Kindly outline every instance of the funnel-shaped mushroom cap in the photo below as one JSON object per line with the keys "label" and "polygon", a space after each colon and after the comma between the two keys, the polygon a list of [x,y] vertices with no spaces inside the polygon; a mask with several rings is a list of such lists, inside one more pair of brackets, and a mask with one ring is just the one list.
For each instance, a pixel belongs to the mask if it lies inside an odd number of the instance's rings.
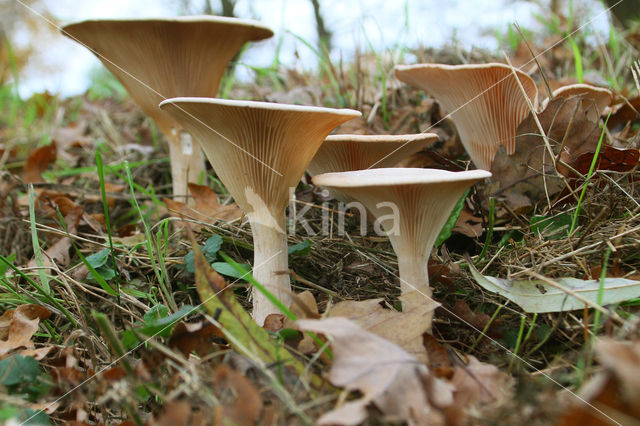
{"label": "funnel-shaped mushroom cap", "polygon": [[[563,86],[552,92],[554,98],[567,98],[577,96],[579,96],[591,104],[587,106],[587,115],[591,120],[596,121],[603,113],[606,107],[610,106],[610,105],[613,100],[613,95],[611,91],[605,88],[584,84],[570,84],[572,85]],[[548,103],[550,99],[545,99],[542,106],[544,108]]]}
{"label": "funnel-shaped mushroom cap", "polygon": [[[450,115],[460,135],[462,143],[476,167],[489,170],[499,145],[505,145],[508,155],[515,151],[515,137],[518,125],[530,111],[528,104],[509,66],[497,63],[468,65],[421,64],[406,66],[397,66],[395,70],[396,77],[406,83],[424,90],[434,96]],[[535,83],[526,73],[515,71],[528,97],[535,107],[537,100],[537,89]]]}
{"label": "funnel-shaped mushroom cap", "polygon": [[[246,101],[238,101],[202,98],[175,98],[162,102],[159,107],[169,114],[198,139],[218,175],[239,206],[249,215],[254,239],[254,263],[253,276],[284,304],[288,305],[290,301],[290,287],[284,213],[289,200],[291,188],[295,188],[311,159],[327,135],[337,126],[360,115],[357,111]],[[253,317],[261,326],[268,315],[280,312],[261,292],[254,292],[254,304]]]}
{"label": "funnel-shaped mushroom cap", "polygon": [[178,96],[216,96],[219,84],[229,62],[247,41],[264,39],[272,36],[274,32],[254,21],[212,16],[194,16],[165,19],[90,20],[69,24],[62,28],[62,33],[89,48],[122,83],[129,93],[148,115],[152,117],[168,137],[173,123],[159,110],[158,105],[162,100]]}
{"label": "funnel-shaped mushroom cap", "polygon": [[372,168],[383,168],[392,167],[405,158],[423,149],[438,140],[438,135],[431,133],[402,135],[357,135],[349,134],[331,135],[326,138],[309,165],[308,170],[312,176],[323,173],[360,170]]}
{"label": "funnel-shaped mushroom cap", "polygon": [[317,175],[313,179],[314,184],[337,189],[360,201],[377,219],[387,233],[398,257],[402,292],[406,294],[417,289],[426,294],[431,294],[428,287],[427,262],[436,238],[456,203],[468,188],[477,181],[492,176],[489,172],[482,170],[473,170],[461,172],[454,172],[432,169],[400,168],[386,168]]}
{"label": "funnel-shaped mushroom cap", "polygon": [[162,102],[160,107],[178,121],[199,140],[210,162],[238,205],[247,213],[254,211],[255,203],[254,194],[273,212],[283,212],[289,201],[289,189],[296,186],[313,156],[327,135],[337,126],[355,117],[360,116],[360,112],[352,110],[278,104],[273,103],[202,98],[175,98]]}

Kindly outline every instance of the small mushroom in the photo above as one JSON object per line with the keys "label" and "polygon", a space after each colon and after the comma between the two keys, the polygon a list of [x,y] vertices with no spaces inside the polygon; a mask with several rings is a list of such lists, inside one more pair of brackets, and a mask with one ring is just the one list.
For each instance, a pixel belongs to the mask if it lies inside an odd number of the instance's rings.
{"label": "small mushroom", "polygon": [[[291,190],[295,188],[316,151],[330,132],[339,125],[360,115],[359,111],[247,101],[242,101],[202,98],[176,98],[163,101],[159,107],[184,126],[201,144],[215,171],[237,203],[247,215],[251,224],[254,243],[254,263],[253,276],[284,304],[289,306],[291,289],[288,271],[288,250],[285,229],[285,210],[289,201]],[[261,293],[254,290],[253,317],[261,326],[268,315],[280,311]]]}
{"label": "small mushroom", "polygon": [[[375,226],[381,226],[386,232],[397,256],[401,291],[403,298],[417,290],[422,297],[430,298],[432,291],[429,285],[427,266],[428,260],[435,241],[456,203],[468,188],[479,180],[490,177],[491,173],[484,170],[475,170],[456,172],[434,169],[402,168],[383,168],[366,170],[316,175],[312,180],[315,185],[339,189],[361,202],[377,219]],[[412,297],[403,302],[403,308],[411,309],[425,301]]]}
{"label": "small mushroom", "polygon": [[[310,175],[313,176],[324,173],[361,170],[372,168],[383,168],[392,167],[405,158],[423,149],[438,140],[438,135],[431,133],[399,135],[365,135],[345,134],[331,135],[327,137],[313,158],[307,169]],[[353,200],[336,190],[329,190],[333,197],[345,203]]]}
{"label": "small mushroom", "polygon": [[162,100],[178,96],[216,96],[220,82],[229,62],[247,41],[264,39],[272,36],[274,32],[255,21],[213,16],[194,16],[163,19],[135,19],[89,20],[68,24],[61,29],[62,33],[91,50],[120,81],[143,111],[152,118],[169,141],[172,179],[174,197],[187,195],[187,182],[198,182],[205,171],[204,157],[201,150],[172,118],[157,107]]}
{"label": "small mushroom", "polygon": [[[594,86],[587,84],[572,84],[570,85],[562,86],[552,92],[554,98],[566,98],[578,96],[589,102],[587,110],[587,117],[592,121],[596,122],[613,100],[613,95],[611,91],[605,88]],[[546,107],[549,101],[549,97],[542,102],[542,110]]]}
{"label": "small mushroom", "polygon": [[[508,154],[515,152],[515,137],[518,126],[530,111],[528,104],[515,78],[511,67],[498,63],[484,64],[453,65],[435,64],[401,65],[395,67],[395,74],[398,79],[408,84],[419,88],[433,95],[449,114],[459,132],[462,143],[476,167],[489,170],[499,146],[504,145]],[[532,104],[537,106],[537,89],[533,80],[523,72],[516,70],[519,80]]]}

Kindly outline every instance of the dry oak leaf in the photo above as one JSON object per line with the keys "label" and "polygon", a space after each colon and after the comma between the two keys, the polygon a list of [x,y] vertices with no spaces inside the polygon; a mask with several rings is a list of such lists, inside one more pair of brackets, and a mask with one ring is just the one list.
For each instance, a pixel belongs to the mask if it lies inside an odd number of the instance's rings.
{"label": "dry oak leaf", "polygon": [[475,357],[468,355],[468,363],[463,367],[457,365],[451,383],[455,388],[454,395],[454,405],[457,407],[468,407],[479,403],[481,404],[498,403],[505,400],[511,396],[512,392],[513,378],[501,371],[493,365],[478,361]]}
{"label": "dry oak leaf", "polygon": [[233,397],[231,400],[223,399],[222,406],[218,406],[216,411],[216,425],[223,425],[252,426],[256,424],[263,412],[263,401],[261,395],[248,378],[224,364],[220,364],[216,369],[214,373],[214,383],[220,386],[226,390],[232,390]]}
{"label": "dry oak leaf", "polygon": [[25,356],[29,355],[33,356],[37,359],[42,359],[49,351],[52,347],[46,347],[39,349],[35,349],[35,345],[31,339],[37,330],[40,321],[48,318],[51,314],[49,310],[41,306],[32,304],[25,304],[12,309],[7,310],[0,318],[0,359],[4,358],[15,351],[20,354]]}
{"label": "dry oak leaf", "polygon": [[55,141],[52,141],[50,145],[44,146],[32,151],[26,161],[23,171],[22,178],[25,183],[30,183],[45,182],[41,174],[47,169],[49,165],[55,162],[57,157],[57,149]]}
{"label": "dry oak leaf", "polygon": [[321,416],[317,422],[321,425],[357,425],[366,419],[367,415],[366,407],[371,403],[375,404],[390,421],[405,421],[412,425],[437,425],[444,424],[444,417],[439,408],[450,405],[453,401],[453,387],[430,373],[426,366],[400,347],[374,334],[363,329],[354,322],[342,317],[334,317],[321,320],[299,320],[298,325],[300,329],[322,333],[331,337],[331,346],[334,358],[329,375],[330,381],[335,385],[353,391],[357,390],[362,393],[362,397],[345,403]]}
{"label": "dry oak leaf", "polygon": [[234,203],[227,205],[223,205],[219,204],[217,195],[213,190],[206,186],[189,183],[189,189],[194,199],[194,206],[190,206],[184,203],[165,198],[163,199],[172,216],[177,217],[182,217],[207,223],[214,224],[218,221],[232,221],[242,217],[243,214],[239,207]]}
{"label": "dry oak leaf", "polygon": [[342,301],[331,307],[327,314],[331,317],[344,317],[350,319],[365,330],[375,334],[397,345],[423,363],[427,363],[427,354],[423,344],[422,335],[430,329],[434,310],[439,304],[431,299],[425,297],[417,292],[412,292],[402,297],[418,297],[422,301],[415,308],[401,312],[383,307],[383,298],[360,301]]}
{"label": "dry oak leaf", "polygon": [[187,358],[193,351],[201,357],[206,355],[217,347],[213,339],[216,338],[222,338],[225,336],[218,327],[208,322],[204,322],[188,323],[181,321],[174,328],[168,343],[171,348],[176,348]]}
{"label": "dry oak leaf", "polygon": [[188,425],[193,426],[206,424],[198,413],[193,411],[190,403],[186,401],[170,401],[165,406],[163,413],[154,419],[149,419],[146,424],[150,425],[161,426]]}
{"label": "dry oak leaf", "polygon": [[[71,262],[69,251],[72,245],[70,237],[65,236],[60,238],[44,252],[42,266],[46,268],[64,267],[68,266]],[[72,234],[76,233],[77,228],[79,221],[83,214],[84,210],[82,206],[77,206],[70,211],[65,217],[65,221],[68,227],[68,232]],[[29,268],[33,268],[37,267],[35,257],[29,261],[28,266]]]}
{"label": "dry oak leaf", "polygon": [[578,96],[568,98],[557,98],[550,101],[542,112],[537,115],[551,147],[551,154],[531,112],[520,124],[516,136],[516,149],[512,155],[508,155],[503,147],[498,150],[491,167],[493,177],[488,187],[488,192],[500,197],[515,211],[532,206],[546,197],[557,193],[565,187],[562,177],[556,172],[551,155],[555,158],[562,153],[569,160],[585,152],[594,151],[602,132],[597,123],[590,120],[587,115],[588,101]]}
{"label": "dry oak leaf", "polygon": [[595,344],[595,352],[600,363],[605,367],[605,371],[598,373],[581,389],[580,396],[581,400],[568,410],[568,414],[558,423],[562,426],[592,426],[604,424],[640,424],[640,382],[638,378],[640,374],[640,342],[622,342],[607,338],[598,338]]}

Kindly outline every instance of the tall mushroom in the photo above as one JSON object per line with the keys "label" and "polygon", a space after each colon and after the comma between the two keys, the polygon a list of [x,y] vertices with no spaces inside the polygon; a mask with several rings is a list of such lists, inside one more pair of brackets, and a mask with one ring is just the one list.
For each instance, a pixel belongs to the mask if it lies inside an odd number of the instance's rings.
{"label": "tall mushroom", "polygon": [[[515,152],[515,137],[518,126],[530,111],[528,104],[515,78],[511,67],[498,63],[484,64],[453,65],[435,64],[402,65],[395,68],[395,74],[398,79],[432,94],[450,115],[460,135],[461,141],[476,167],[489,170],[499,145],[504,145],[508,154]],[[520,82],[533,105],[537,105],[537,89],[533,80],[523,72],[516,70]]]}
{"label": "tall mushroom", "polygon": [[[359,112],[352,110],[278,104],[261,102],[197,98],[174,98],[160,103],[161,109],[183,125],[202,145],[217,174],[237,203],[248,216],[251,223],[254,242],[254,277],[287,306],[290,302],[290,280],[288,274],[288,253],[285,229],[285,209],[288,205],[291,188],[295,188],[311,159],[327,135],[337,126],[353,118],[360,116]],[[262,325],[267,315],[279,312],[260,292],[254,291],[253,318]]]}
{"label": "tall mushroom", "polygon": [[255,21],[213,16],[194,16],[163,19],[88,20],[69,24],[62,28],[62,33],[91,50],[122,83],[132,97],[148,116],[152,118],[169,141],[172,179],[174,197],[187,195],[187,182],[197,182],[205,170],[204,156],[199,146],[193,143],[189,134],[184,132],[178,123],[158,108],[158,104],[164,99],[180,96],[216,96],[221,79],[230,61],[247,41],[269,38],[274,32]]}
{"label": "tall mushroom", "polygon": [[[423,149],[438,140],[438,135],[431,133],[395,135],[365,135],[345,134],[331,135],[327,137],[313,158],[307,169],[310,175],[313,176],[324,173],[361,170],[372,168],[383,168],[392,167],[405,158]],[[352,200],[336,190],[330,190],[333,197],[346,203]]]}
{"label": "tall mushroom", "polygon": [[[339,189],[361,202],[375,217],[387,234],[397,256],[402,296],[417,290],[423,297],[430,297],[432,293],[429,284],[427,265],[434,242],[456,203],[466,190],[477,181],[491,176],[490,172],[483,170],[475,170],[456,172],[434,169],[400,168],[384,168],[317,175],[312,180],[315,185]],[[411,298],[406,301],[406,308],[413,308],[422,301]]]}

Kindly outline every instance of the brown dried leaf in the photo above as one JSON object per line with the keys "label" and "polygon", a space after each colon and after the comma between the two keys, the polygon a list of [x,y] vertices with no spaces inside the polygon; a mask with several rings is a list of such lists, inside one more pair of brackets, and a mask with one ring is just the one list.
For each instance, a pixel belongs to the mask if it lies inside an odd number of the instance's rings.
{"label": "brown dried leaf", "polygon": [[[597,160],[594,170],[605,170],[623,172],[629,171],[639,164],[640,154],[637,149],[623,149],[617,148],[607,145],[602,145]],[[587,175],[592,163],[595,152],[595,147],[593,151],[580,152],[573,156],[563,152],[560,158],[574,169],[583,175]],[[567,168],[559,164],[558,171],[567,177],[579,177]]]}
{"label": "brown dried leaf", "polygon": [[[43,261],[43,266],[46,267],[51,268],[57,265],[59,267],[65,267],[69,265],[71,261],[69,250],[72,246],[70,238],[65,236],[59,239],[44,252]],[[83,213],[83,206],[77,206],[68,213],[65,218],[69,233],[76,233],[78,223]],[[35,258],[34,258],[29,261],[28,265],[31,269],[37,266]]]}
{"label": "brown dried leaf", "polygon": [[629,424],[640,423],[640,383],[638,379],[640,372],[640,342],[620,342],[607,338],[599,338],[595,345],[595,350],[601,364],[605,367],[604,371],[593,377],[583,388],[580,393],[581,399],[587,402],[576,403],[569,411],[559,424],[563,426],[587,426],[605,424]]}
{"label": "brown dried leaf", "polygon": [[350,320],[340,317],[334,317],[321,320],[301,320],[297,322],[301,329],[325,334],[332,337],[333,364],[329,376],[331,383],[352,391],[358,390],[362,393],[362,397],[345,403],[339,407],[325,414],[318,419],[318,424],[356,425],[364,421],[367,415],[366,406],[374,402],[390,421],[406,421],[412,424],[443,424],[444,418],[437,406],[445,406],[452,402],[452,388],[443,381],[432,376],[426,366],[398,346],[378,336],[363,329]]}
{"label": "brown dried leaf", "polygon": [[218,220],[231,221],[242,217],[242,212],[236,204],[223,205],[219,204],[216,193],[208,187],[189,183],[189,188],[194,198],[195,207],[193,207],[181,202],[176,201],[165,198],[163,200],[169,210],[171,215],[175,217],[183,217],[211,224],[215,224]]}
{"label": "brown dried leaf", "polygon": [[149,423],[158,426],[190,425],[194,426],[197,424],[192,422],[192,411],[191,404],[185,401],[171,401],[166,404],[164,411],[160,416]]}
{"label": "brown dried leaf", "polygon": [[511,395],[512,385],[513,381],[511,377],[497,369],[494,365],[480,362],[475,357],[468,355],[469,363],[465,366],[457,366],[453,377],[450,383],[455,387],[454,396],[454,405],[458,407],[468,407],[479,403],[486,404],[503,401]]}
{"label": "brown dried leaf", "polygon": [[223,388],[232,390],[233,397],[223,401],[222,418],[216,418],[216,425],[222,425],[231,424],[241,426],[254,426],[259,419],[263,410],[263,401],[260,394],[247,377],[223,364],[217,367],[214,373],[214,382]]}
{"label": "brown dried leaf", "polygon": [[[557,193],[565,187],[562,178],[556,173],[550,154],[543,138],[539,131],[531,112],[519,126],[516,137],[516,151],[509,156],[504,149],[499,149],[492,164],[491,171],[493,175],[492,182],[488,188],[488,192],[498,195],[514,210],[534,205],[545,198],[547,194],[552,195]],[[578,96],[568,98],[557,98],[550,101],[543,112],[538,114],[538,118],[549,141],[554,157],[558,156],[561,150],[571,156],[584,152],[595,150],[601,133],[597,123],[588,119],[586,110],[588,103]]]}
{"label": "brown dried leaf", "polygon": [[171,336],[169,340],[169,347],[176,348],[187,358],[190,353],[194,352],[201,357],[205,356],[217,347],[213,339],[216,338],[222,338],[225,336],[218,327],[208,322],[187,323],[180,321],[174,328]]}
{"label": "brown dried leaf", "polygon": [[263,326],[265,329],[273,333],[275,333],[285,328],[285,321],[286,317],[282,314],[274,313],[268,315],[265,319]]}
{"label": "brown dried leaf", "polygon": [[195,209],[201,213],[210,217],[225,221],[231,221],[240,218],[243,214],[241,210],[236,204],[222,205],[219,203],[217,194],[209,187],[189,182],[188,184],[189,190],[193,196],[195,203]]}
{"label": "brown dried leaf", "polygon": [[[484,313],[474,313],[465,301],[461,300],[457,300],[455,306],[447,310],[443,310],[445,315],[449,316],[456,320],[460,321],[460,320],[478,330],[482,331],[489,324],[491,317]],[[486,333],[492,337],[501,337],[499,331],[495,330],[495,327],[499,325],[499,320],[494,320],[490,325]]]}
{"label": "brown dried leaf", "polygon": [[422,340],[422,334],[431,329],[431,322],[434,310],[438,304],[432,300],[425,298],[421,295],[415,294],[425,303],[417,304],[415,308],[401,312],[383,307],[383,298],[360,301],[342,301],[331,307],[328,317],[346,317],[367,331],[375,334],[397,345],[422,362],[427,362],[427,356]]}
{"label": "brown dried leaf", "polygon": [[450,379],[454,376],[454,368],[449,355],[445,347],[440,344],[430,333],[423,333],[423,343],[427,353],[429,370],[433,372],[436,377]]}
{"label": "brown dried leaf", "polygon": [[611,107],[613,112],[607,123],[607,127],[610,129],[614,129],[619,126],[640,119],[640,97],[638,96],[623,101]]}
{"label": "brown dried leaf", "polygon": [[32,151],[27,160],[24,167],[22,176],[24,183],[32,183],[43,182],[44,180],[41,175],[48,167],[48,166],[56,161],[57,155],[57,149],[55,141],[52,141],[50,145],[44,146]]}
{"label": "brown dried leaf", "polygon": [[482,227],[483,222],[482,218],[476,216],[465,206],[461,212],[455,225],[453,231],[472,238],[476,238],[482,235],[484,231],[483,226]]}
{"label": "brown dried leaf", "polygon": [[35,346],[31,339],[34,334],[38,329],[39,322],[49,317],[51,313],[48,309],[38,305],[27,304],[21,305],[16,308],[5,311],[0,320],[0,351],[0,359],[2,359],[18,349],[29,350],[31,354]]}

